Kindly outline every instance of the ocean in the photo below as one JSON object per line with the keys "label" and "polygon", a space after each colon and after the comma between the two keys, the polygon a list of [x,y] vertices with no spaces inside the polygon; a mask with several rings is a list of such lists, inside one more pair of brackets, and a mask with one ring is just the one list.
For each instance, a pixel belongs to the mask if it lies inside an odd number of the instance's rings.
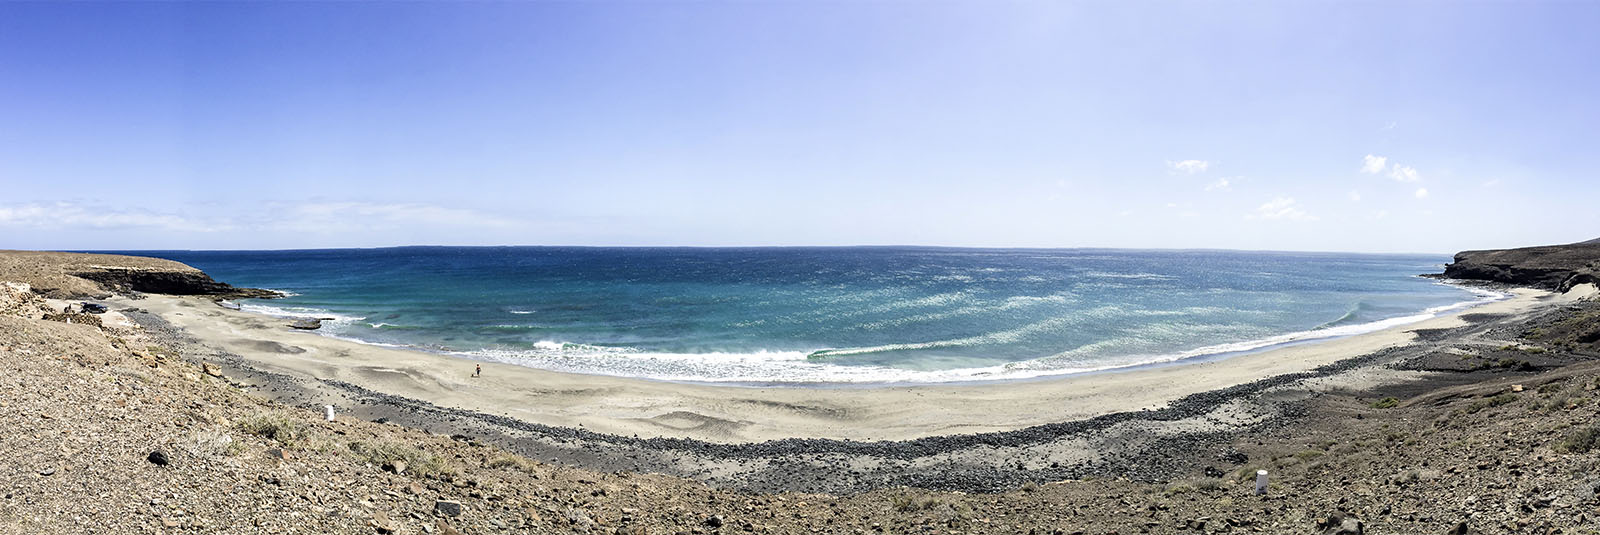
{"label": "ocean", "polygon": [[732,248],[401,247],[397,248],[275,251],[125,251],[175,260],[200,268],[222,282],[288,292],[286,299],[244,301],[243,309],[279,316],[331,318],[318,333],[373,344],[405,347],[545,369],[678,381],[776,385],[972,382],[1029,378],[1213,358],[1282,345],[1361,333],[1419,320],[1500,296],[1416,276],[1439,271],[1448,256],[1212,251],[1069,249],[983,249],[904,247]]}

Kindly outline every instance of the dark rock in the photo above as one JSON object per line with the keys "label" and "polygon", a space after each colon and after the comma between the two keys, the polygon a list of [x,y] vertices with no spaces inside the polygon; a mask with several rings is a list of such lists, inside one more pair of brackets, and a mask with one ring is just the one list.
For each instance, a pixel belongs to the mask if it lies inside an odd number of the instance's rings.
{"label": "dark rock", "polygon": [[292,322],[288,326],[295,329],[308,330],[315,330],[321,328],[321,319],[303,319]]}
{"label": "dark rock", "polygon": [[1322,524],[1323,528],[1322,535],[1362,535],[1364,532],[1364,527],[1362,522],[1358,518],[1341,513],[1334,513],[1327,518]]}
{"label": "dark rock", "polygon": [[458,516],[462,513],[462,506],[459,502],[446,500],[437,500],[434,506],[434,511],[436,514],[453,517]]}
{"label": "dark rock", "polygon": [[160,466],[165,466],[169,464],[170,460],[167,454],[163,450],[157,449],[147,454],[147,460],[151,463]]}
{"label": "dark rock", "polygon": [[1206,466],[1203,471],[1204,475],[1207,477],[1216,478],[1220,478],[1227,474],[1224,471],[1214,467],[1210,466]]}
{"label": "dark rock", "polygon": [[724,524],[724,520],[721,515],[712,515],[705,520],[705,524],[709,527],[714,528],[720,528]]}
{"label": "dark rock", "polygon": [[236,287],[213,280],[210,276],[198,271],[158,271],[105,267],[97,270],[72,274],[78,277],[99,283],[104,289],[125,294],[138,292],[174,295],[202,295],[223,298],[274,298],[283,297],[280,293],[269,290]]}
{"label": "dark rock", "polygon": [[42,476],[50,476],[56,473],[56,468],[47,468],[37,472]]}
{"label": "dark rock", "polygon": [[1561,291],[1565,291],[1578,284],[1591,283],[1600,284],[1600,239],[1566,245],[1529,247],[1513,249],[1468,251],[1456,253],[1453,263],[1446,265],[1442,278],[1491,281]]}
{"label": "dark rock", "polygon": [[382,463],[381,469],[385,471],[400,474],[404,473],[407,468],[407,464],[401,460],[393,460]]}

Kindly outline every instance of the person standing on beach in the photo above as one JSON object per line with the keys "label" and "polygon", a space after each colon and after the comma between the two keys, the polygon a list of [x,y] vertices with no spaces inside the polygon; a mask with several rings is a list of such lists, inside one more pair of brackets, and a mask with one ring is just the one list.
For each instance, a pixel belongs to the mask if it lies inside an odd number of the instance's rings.
{"label": "person standing on beach", "polygon": [[481,376],[481,364],[477,364],[475,368],[475,371],[473,375],[475,377]]}

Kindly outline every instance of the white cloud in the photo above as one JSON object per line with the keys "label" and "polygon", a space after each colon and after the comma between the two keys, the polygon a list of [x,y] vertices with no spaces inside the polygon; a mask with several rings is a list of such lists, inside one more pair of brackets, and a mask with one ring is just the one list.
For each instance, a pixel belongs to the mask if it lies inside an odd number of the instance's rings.
{"label": "white cloud", "polygon": [[404,227],[420,226],[470,228],[509,227],[517,225],[517,221],[478,211],[445,207],[422,203],[377,203],[342,201],[319,202],[303,203],[278,203],[273,213],[260,221],[260,226],[273,229],[309,232],[334,232],[348,230],[387,230]]}
{"label": "white cloud", "polygon": [[1364,157],[1364,162],[1360,172],[1370,174],[1377,174],[1382,172],[1386,167],[1388,158],[1369,154]]}
{"label": "white cloud", "polygon": [[1169,167],[1176,171],[1191,174],[1201,173],[1207,171],[1212,162],[1201,160],[1191,159],[1174,162],[1170,161],[1168,163]]}
{"label": "white cloud", "polygon": [[1491,179],[1486,181],[1482,183],[1482,187],[1493,187],[1498,185],[1501,183],[1501,179],[1495,178],[1497,179]]}
{"label": "white cloud", "polygon": [[1257,208],[1256,212],[1247,216],[1252,219],[1275,220],[1283,219],[1301,221],[1312,221],[1318,219],[1300,208],[1293,197],[1277,197]]}
{"label": "white cloud", "polygon": [[329,234],[351,231],[365,231],[431,227],[480,229],[514,227],[522,222],[479,212],[418,203],[317,202],[293,203],[276,202],[228,212],[226,217],[204,217],[168,212],[115,209],[100,204],[60,201],[0,205],[0,227],[47,229],[87,229],[96,230],[141,229],[169,232],[206,233],[229,231],[282,231]]}
{"label": "white cloud", "polygon": [[175,214],[141,210],[120,210],[104,206],[62,201],[50,203],[32,203],[0,205],[0,226],[45,229],[119,229],[136,228],[191,232],[212,232],[232,229],[233,225],[223,222],[210,222],[188,218]]}
{"label": "white cloud", "polygon": [[1414,194],[1416,198],[1420,199],[1428,197],[1429,191],[1425,188],[1418,188]]}
{"label": "white cloud", "polygon": [[1421,178],[1415,168],[1396,164],[1391,168],[1390,177],[1398,181],[1405,182],[1416,182]]}
{"label": "white cloud", "polygon": [[1348,198],[1353,202],[1359,202],[1363,199],[1359,191],[1353,190],[1348,193]]}
{"label": "white cloud", "polygon": [[1225,177],[1217,180],[1203,187],[1205,191],[1211,191],[1216,190],[1227,191],[1232,187],[1229,178]]}

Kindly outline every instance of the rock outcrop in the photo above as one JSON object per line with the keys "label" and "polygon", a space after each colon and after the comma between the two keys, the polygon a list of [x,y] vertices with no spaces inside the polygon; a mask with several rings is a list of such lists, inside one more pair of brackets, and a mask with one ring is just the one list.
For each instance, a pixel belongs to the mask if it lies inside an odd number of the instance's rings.
{"label": "rock outcrop", "polygon": [[1578,284],[1600,283],[1600,239],[1566,245],[1544,246],[1497,250],[1464,251],[1456,254],[1453,263],[1446,265],[1442,278],[1492,281],[1561,291],[1565,291]]}
{"label": "rock outcrop", "polygon": [[141,292],[174,295],[202,295],[227,299],[240,298],[270,298],[281,297],[279,293],[268,290],[235,287],[215,280],[205,273],[198,271],[161,271],[132,268],[102,267],[92,271],[76,272],[71,275],[98,283],[106,290],[119,293]]}
{"label": "rock outcrop", "polygon": [[210,296],[220,299],[283,297],[279,293],[268,290],[236,287],[213,280],[210,276],[193,267],[179,262],[163,259],[110,254],[52,252],[44,251],[0,251],[0,280],[27,284],[33,293],[43,297],[59,299],[96,299],[108,297],[112,293],[151,293]]}

